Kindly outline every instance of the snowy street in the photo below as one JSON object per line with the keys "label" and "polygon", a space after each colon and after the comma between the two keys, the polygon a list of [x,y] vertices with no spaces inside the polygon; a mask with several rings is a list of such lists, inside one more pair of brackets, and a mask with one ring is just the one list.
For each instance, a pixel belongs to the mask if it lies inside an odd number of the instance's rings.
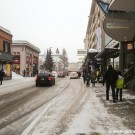
{"label": "snowy street", "polygon": [[44,86],[38,87],[35,86],[35,78],[21,78],[15,79],[8,81],[4,81],[2,86],[0,86],[0,135],[75,135],[79,134],[88,135],[120,135],[127,134],[132,135],[135,131],[135,122],[134,118],[135,114],[135,93],[124,89],[123,96],[123,102],[113,103],[111,97],[111,90],[110,93],[110,101],[105,101],[105,87],[101,86],[103,85],[98,83],[97,82],[96,87],[86,87],[82,79],[69,79],[69,77],[64,78],[57,78],[55,86],[49,87]]}

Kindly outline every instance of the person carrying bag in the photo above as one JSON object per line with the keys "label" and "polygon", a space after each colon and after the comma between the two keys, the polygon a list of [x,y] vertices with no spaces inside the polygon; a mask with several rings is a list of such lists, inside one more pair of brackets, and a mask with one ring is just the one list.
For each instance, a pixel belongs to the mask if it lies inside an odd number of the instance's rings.
{"label": "person carrying bag", "polygon": [[[120,101],[122,101],[122,92],[124,85],[124,78],[121,73],[122,72],[118,71],[118,79],[116,83],[116,100],[118,100],[118,94],[120,97]],[[120,92],[120,96],[119,94]]]}

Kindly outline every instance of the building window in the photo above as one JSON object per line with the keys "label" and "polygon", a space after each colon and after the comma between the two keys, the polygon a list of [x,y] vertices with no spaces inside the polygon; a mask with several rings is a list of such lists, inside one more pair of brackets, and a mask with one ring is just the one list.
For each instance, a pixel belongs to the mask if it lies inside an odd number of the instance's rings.
{"label": "building window", "polygon": [[133,44],[132,43],[128,43],[127,46],[127,50],[133,50]]}
{"label": "building window", "polygon": [[10,43],[6,41],[4,41],[3,44],[3,51],[9,53],[10,53]]}

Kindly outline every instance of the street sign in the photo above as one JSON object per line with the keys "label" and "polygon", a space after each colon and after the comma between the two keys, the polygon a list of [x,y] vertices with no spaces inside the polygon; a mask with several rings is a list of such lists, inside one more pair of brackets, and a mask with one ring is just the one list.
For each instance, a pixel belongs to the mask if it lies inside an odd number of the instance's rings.
{"label": "street sign", "polygon": [[87,54],[87,49],[78,49],[77,52],[77,56],[86,56]]}

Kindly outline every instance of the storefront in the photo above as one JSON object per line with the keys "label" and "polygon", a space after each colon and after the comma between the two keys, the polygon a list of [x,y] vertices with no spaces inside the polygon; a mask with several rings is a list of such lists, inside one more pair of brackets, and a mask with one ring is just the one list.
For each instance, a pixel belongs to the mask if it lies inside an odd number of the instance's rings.
{"label": "storefront", "polygon": [[26,76],[33,76],[31,75],[32,73],[32,55],[27,53],[26,58]]}
{"label": "storefront", "polygon": [[13,56],[11,54],[11,47],[12,39],[12,35],[10,31],[0,26],[0,70],[3,69],[5,73],[4,79],[12,79],[12,64]]}
{"label": "storefront", "polygon": [[127,42],[121,42],[121,48],[120,52],[121,56],[120,65],[121,65],[121,69],[123,72],[127,72],[135,63],[135,42],[133,41],[129,41]]}
{"label": "storefront", "polygon": [[3,69],[5,73],[5,75],[4,79],[7,79],[5,80],[10,79],[12,78],[12,62],[13,56],[9,54],[3,53],[5,52],[0,52],[0,69]]}
{"label": "storefront", "polygon": [[23,40],[15,40],[17,41],[13,41],[12,46],[12,51],[11,51],[14,56],[14,65],[13,63],[14,68],[17,67],[18,67],[19,71],[19,74],[23,76],[24,71],[26,71],[25,74],[25,76],[33,76],[33,74],[36,74],[38,70],[38,59],[40,51],[40,49],[27,41]]}
{"label": "storefront", "polygon": [[20,55],[15,55],[17,56],[13,56],[12,67],[12,71],[18,74],[20,74]]}
{"label": "storefront", "polygon": [[112,48],[104,48],[101,52],[96,55],[95,58],[98,59],[100,58],[102,62],[101,63],[101,71],[103,74],[105,70],[106,71],[107,70],[107,66],[110,64],[111,64],[110,58],[111,60],[112,58],[112,65],[114,68],[115,62],[115,57],[116,59],[119,55],[119,49],[114,48],[116,49]]}

